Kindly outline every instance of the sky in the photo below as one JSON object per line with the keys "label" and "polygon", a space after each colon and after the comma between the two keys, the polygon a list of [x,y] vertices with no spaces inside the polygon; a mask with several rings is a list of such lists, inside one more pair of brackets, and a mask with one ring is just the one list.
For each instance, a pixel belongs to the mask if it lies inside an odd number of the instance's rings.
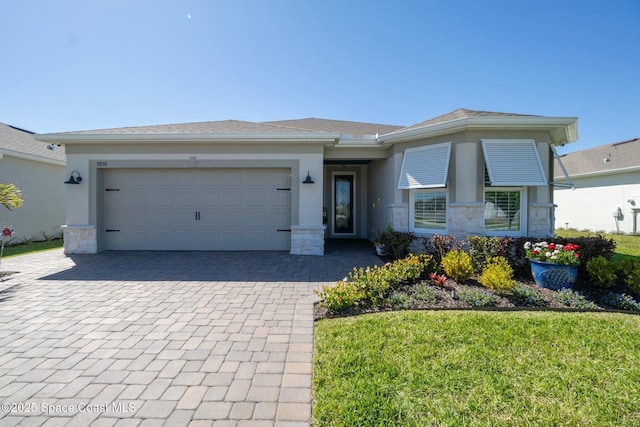
{"label": "sky", "polygon": [[233,119],[264,121],[313,117],[408,126],[460,108],[491,111],[579,118],[579,140],[558,150],[564,153],[640,137],[640,0],[537,0],[397,0],[393,1],[357,0],[0,0],[0,121],[39,133]]}

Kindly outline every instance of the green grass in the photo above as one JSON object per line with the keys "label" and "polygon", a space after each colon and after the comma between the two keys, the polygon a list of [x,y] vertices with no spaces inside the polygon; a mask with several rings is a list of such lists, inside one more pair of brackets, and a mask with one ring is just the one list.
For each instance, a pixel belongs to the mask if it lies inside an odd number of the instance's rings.
{"label": "green grass", "polygon": [[556,234],[561,237],[569,238],[585,236],[594,236],[601,235],[608,239],[613,239],[616,243],[616,250],[613,259],[618,260],[624,258],[634,257],[640,260],[640,236],[636,235],[623,235],[613,234],[597,233],[588,231],[584,231],[557,229]]}
{"label": "green grass", "polygon": [[640,426],[640,316],[604,313],[407,311],[322,320],[316,323],[314,365],[314,399],[313,420],[318,426]]}
{"label": "green grass", "polygon": [[16,245],[17,246],[4,246],[3,258],[5,258],[37,252],[60,248],[63,246],[63,239],[55,239],[53,240],[48,240],[40,242],[34,242]]}

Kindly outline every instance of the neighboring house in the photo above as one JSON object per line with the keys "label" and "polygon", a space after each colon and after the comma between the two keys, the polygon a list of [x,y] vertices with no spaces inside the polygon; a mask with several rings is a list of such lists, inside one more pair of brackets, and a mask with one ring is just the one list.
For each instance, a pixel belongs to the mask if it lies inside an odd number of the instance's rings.
{"label": "neighboring house", "polygon": [[[576,189],[556,187],[554,193],[554,199],[556,206],[556,227],[598,231],[636,233],[640,231],[639,219],[640,205],[640,138],[600,146],[567,154],[560,157]],[[560,168],[556,167],[554,180],[561,184],[567,184],[567,180],[561,172]]]}
{"label": "neighboring house", "polygon": [[104,250],[286,250],[293,254],[323,255],[325,238],[360,238],[373,240],[387,225],[426,236],[435,233],[464,237],[469,234],[546,236],[553,233],[553,199],[548,177],[553,176],[553,156],[550,146],[571,143],[577,139],[577,119],[572,117],[546,117],[476,111],[463,109],[408,127],[318,119],[289,120],[257,123],[233,120],[86,131],[38,135],[43,142],[66,145],[67,172],[82,176],[81,185],[67,185],[67,225],[65,229],[65,253],[91,253]]}
{"label": "neighboring house", "polygon": [[54,145],[52,150],[48,149],[47,144],[33,138],[35,133],[0,123],[0,183],[15,183],[22,191],[24,202],[23,206],[12,211],[0,206],[0,226],[12,226],[15,231],[14,241],[39,240],[59,236],[61,232],[60,226],[64,224],[66,210],[64,181],[66,172],[64,149]]}

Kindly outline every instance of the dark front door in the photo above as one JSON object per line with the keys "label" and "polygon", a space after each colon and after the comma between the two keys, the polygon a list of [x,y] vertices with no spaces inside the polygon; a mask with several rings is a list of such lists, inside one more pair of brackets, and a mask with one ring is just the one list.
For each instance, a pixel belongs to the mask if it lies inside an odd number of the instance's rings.
{"label": "dark front door", "polygon": [[333,223],[334,227],[333,234],[353,235],[355,233],[354,187],[354,174],[335,174],[333,179],[334,189],[334,219]]}

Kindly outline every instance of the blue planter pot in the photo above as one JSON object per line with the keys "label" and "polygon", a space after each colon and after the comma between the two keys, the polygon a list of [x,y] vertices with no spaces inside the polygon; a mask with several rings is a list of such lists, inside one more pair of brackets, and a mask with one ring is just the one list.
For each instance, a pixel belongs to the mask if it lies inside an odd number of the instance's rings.
{"label": "blue planter pot", "polygon": [[577,279],[578,273],[578,265],[562,265],[532,260],[530,260],[532,275],[535,282],[538,286],[554,290],[559,290],[563,288],[567,288],[572,289]]}

